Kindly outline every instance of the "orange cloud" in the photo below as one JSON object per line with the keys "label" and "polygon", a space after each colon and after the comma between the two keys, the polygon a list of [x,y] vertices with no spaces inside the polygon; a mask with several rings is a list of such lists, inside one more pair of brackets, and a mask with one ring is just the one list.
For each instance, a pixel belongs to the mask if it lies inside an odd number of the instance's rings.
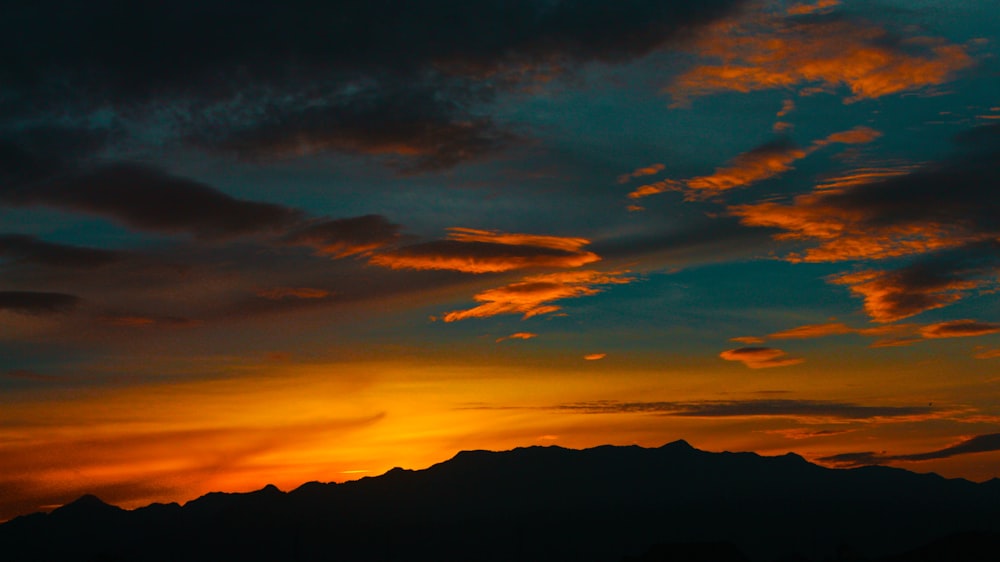
{"label": "orange cloud", "polygon": [[765,430],[764,433],[779,435],[786,438],[796,440],[815,438],[822,437],[827,437],[857,431],[852,429],[824,430],[816,430],[805,428],[791,428],[789,429]]}
{"label": "orange cloud", "polygon": [[785,138],[765,144],[737,156],[724,166],[717,168],[713,174],[684,180],[664,180],[641,186],[629,194],[629,198],[636,199],[667,191],[686,190],[685,199],[692,200],[710,197],[731,189],[745,187],[757,182],[772,178],[793,169],[793,163],[830,144],[860,144],[872,142],[882,134],[871,128],[860,126],[850,130],[835,133],[814,142],[808,147],[802,149]]}
{"label": "orange cloud", "polygon": [[923,340],[921,338],[913,337],[897,337],[895,338],[889,338],[876,341],[872,343],[869,347],[872,348],[899,347],[908,346]]}
{"label": "orange cloud", "polygon": [[300,299],[320,299],[327,298],[331,294],[329,291],[321,289],[304,287],[273,287],[275,288],[262,289],[257,291],[257,296],[270,300],[283,300],[291,298]]}
{"label": "orange cloud", "polygon": [[665,168],[665,164],[657,163],[649,166],[638,168],[629,173],[624,174],[618,177],[617,181],[620,185],[629,182],[631,179],[645,176],[649,176],[657,174]]}
{"label": "orange cloud", "polygon": [[315,249],[315,253],[338,259],[358,255],[366,255],[377,249],[384,247],[398,240],[400,227],[379,215],[367,215],[341,219],[317,219],[300,226],[285,236],[283,242],[290,245],[309,246]]}
{"label": "orange cloud", "polygon": [[874,321],[886,323],[903,319],[928,310],[944,307],[962,298],[962,292],[976,288],[980,283],[976,281],[920,274],[911,270],[893,271],[889,272],[869,270],[840,275],[829,278],[832,283],[848,286],[851,292],[863,298],[865,310]]}
{"label": "orange cloud", "polygon": [[822,1],[812,5],[795,4],[789,11],[792,17],[758,12],[740,22],[730,20],[717,23],[696,47],[698,54],[719,62],[699,65],[684,73],[665,89],[675,100],[674,106],[686,105],[694,97],[729,91],[745,92],[781,88],[800,88],[803,93],[819,90],[833,91],[845,87],[850,93],[844,102],[875,98],[947,83],[959,71],[972,65],[973,61],[963,48],[937,38],[916,36],[900,38],[877,24],[845,18],[807,19],[794,17],[834,6],[830,1]]}
{"label": "orange cloud", "polygon": [[825,11],[830,8],[840,5],[840,0],[819,0],[814,4],[806,4],[800,3],[792,5],[787,10],[788,15],[805,15]]}
{"label": "orange cloud", "polygon": [[978,352],[973,356],[978,359],[987,359],[1000,358],[1000,348],[996,349],[988,349]]}
{"label": "orange cloud", "polygon": [[496,344],[507,340],[517,339],[524,340],[531,339],[537,337],[537,334],[528,332],[519,332],[506,336],[496,339]]}
{"label": "orange cloud", "polygon": [[785,352],[779,349],[763,347],[743,347],[720,352],[719,357],[728,361],[739,361],[744,363],[748,367],[752,369],[756,369],[789,366],[804,362],[804,359],[788,356]]}
{"label": "orange cloud", "polygon": [[743,336],[737,337],[730,338],[730,340],[738,343],[742,343],[747,345],[760,344],[764,343],[765,340],[763,338],[750,336]]}
{"label": "orange cloud", "polygon": [[855,332],[855,330],[841,323],[829,323],[821,324],[805,325],[769,335],[768,338],[773,339],[802,339],[823,337],[825,336],[846,334]]}
{"label": "orange cloud", "polygon": [[[739,218],[741,223],[747,226],[777,228],[785,231],[773,237],[778,240],[817,240],[820,244],[801,253],[790,253],[784,259],[794,263],[818,263],[865,259],[884,259],[923,253],[960,246],[976,240],[982,236],[962,232],[959,226],[931,221],[905,221],[880,223],[872,218],[875,211],[856,206],[839,205],[837,199],[840,193],[836,190],[847,185],[841,184],[835,189],[797,196],[790,205],[771,202],[731,206],[727,209],[730,214]],[[861,186],[865,180],[864,176],[855,176],[842,182],[854,181]]]}
{"label": "orange cloud", "polygon": [[635,280],[619,272],[604,273],[596,271],[578,271],[548,274],[529,277],[520,282],[485,291],[474,296],[474,300],[483,304],[470,309],[449,312],[444,315],[443,321],[450,322],[471,318],[482,318],[505,314],[521,314],[526,319],[537,315],[553,313],[561,309],[554,301],[598,294],[602,285],[625,284]]}
{"label": "orange cloud", "polygon": [[925,326],[919,331],[924,338],[931,339],[981,336],[1000,332],[1000,324],[976,321],[976,320],[963,319],[943,322]]}
{"label": "orange cloud", "polygon": [[594,361],[603,359],[608,355],[605,353],[595,353],[591,354],[583,355],[583,359],[589,361]]}
{"label": "orange cloud", "polygon": [[581,249],[590,242],[585,238],[564,237],[501,232],[451,227],[447,239],[408,246],[379,253],[370,258],[370,263],[394,269],[449,270],[471,273],[493,273],[533,267],[577,267],[600,260],[597,254]]}

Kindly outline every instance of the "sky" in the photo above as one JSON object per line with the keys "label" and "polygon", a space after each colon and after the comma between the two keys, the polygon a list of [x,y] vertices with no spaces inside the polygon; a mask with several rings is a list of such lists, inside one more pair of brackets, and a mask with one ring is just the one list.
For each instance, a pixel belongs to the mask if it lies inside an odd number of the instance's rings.
{"label": "sky", "polygon": [[123,507],[192,499],[209,491],[249,491],[271,483],[286,491],[309,481],[342,481],[441,462],[464,449],[504,450],[524,446],[660,445],[681,438],[702,449],[796,454],[831,468],[880,464],[978,481],[1000,476],[1000,12],[993,0],[702,0],[503,0],[163,2],[39,0],[0,7],[0,281],[0,519],[52,508],[89,492]]}

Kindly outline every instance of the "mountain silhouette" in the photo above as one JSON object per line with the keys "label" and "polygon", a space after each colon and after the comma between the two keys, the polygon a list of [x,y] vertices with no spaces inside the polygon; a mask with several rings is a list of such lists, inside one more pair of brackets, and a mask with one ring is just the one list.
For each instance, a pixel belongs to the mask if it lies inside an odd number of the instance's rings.
{"label": "mountain silhouette", "polygon": [[847,470],[819,467],[794,454],[766,458],[753,453],[705,453],[680,440],[658,448],[604,446],[582,450],[554,447],[528,447],[505,452],[467,451],[425,470],[393,469],[383,475],[340,484],[308,483],[286,494],[272,485],[251,493],[211,493],[185,504],[156,504],[127,512],[87,495],[50,513],[22,516],[0,526],[0,560],[19,562],[62,560],[195,561],[493,561],[695,561],[700,553],[716,552],[714,560],[876,560],[893,555],[892,562],[920,560],[921,547],[957,551],[968,542],[969,556],[998,544],[995,533],[1000,530],[1000,485],[994,481],[980,484],[886,467],[867,467]]}

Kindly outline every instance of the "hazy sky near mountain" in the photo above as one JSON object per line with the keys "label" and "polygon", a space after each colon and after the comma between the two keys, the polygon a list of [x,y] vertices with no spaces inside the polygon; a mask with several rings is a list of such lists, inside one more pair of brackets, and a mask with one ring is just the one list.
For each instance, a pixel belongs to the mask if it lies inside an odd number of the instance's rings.
{"label": "hazy sky near mountain", "polygon": [[0,498],[0,519],[62,503],[88,491],[124,506],[189,499],[206,492],[350,479],[400,466],[421,468],[464,449],[535,445],[660,444],[680,438],[707,450],[793,451],[832,466],[880,463],[980,480],[998,475],[1000,418],[1000,173],[1000,11],[992,1],[819,1],[517,0],[399,2],[339,1],[116,3],[48,0],[1,8],[0,75]]}

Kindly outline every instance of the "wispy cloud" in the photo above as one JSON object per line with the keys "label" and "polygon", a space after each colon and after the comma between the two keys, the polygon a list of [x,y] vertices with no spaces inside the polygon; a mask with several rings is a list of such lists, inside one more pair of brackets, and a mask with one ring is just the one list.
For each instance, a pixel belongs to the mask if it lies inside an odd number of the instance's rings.
{"label": "wispy cloud", "polygon": [[63,244],[48,242],[33,236],[14,234],[1,234],[0,239],[0,257],[6,257],[15,262],[67,268],[94,268],[109,264],[121,259],[121,254],[113,251]]}
{"label": "wispy cloud", "polygon": [[755,417],[792,418],[818,423],[825,421],[854,421],[911,420],[940,415],[943,410],[930,406],[900,406],[882,405],[876,406],[845,402],[818,400],[774,399],[755,399],[751,400],[715,400],[684,402],[664,401],[646,402],[600,401],[567,403],[556,406],[558,410],[589,414],[621,414],[646,413],[684,417],[713,418]]}
{"label": "wispy cloud", "polygon": [[69,311],[76,307],[83,299],[75,295],[53,292],[19,291],[0,291],[0,309],[18,313],[35,315],[60,313]]}
{"label": "wispy cloud", "polygon": [[605,353],[592,353],[583,356],[583,359],[587,361],[595,361],[603,359],[608,355]]}
{"label": "wispy cloud", "polygon": [[331,293],[327,290],[307,287],[270,287],[272,288],[261,289],[257,291],[257,296],[271,300],[298,299],[324,299],[330,296]]}
{"label": "wispy cloud", "polygon": [[474,300],[483,303],[473,308],[449,312],[444,315],[443,321],[450,322],[471,318],[482,318],[505,314],[520,314],[526,319],[534,316],[556,312],[562,308],[554,302],[565,299],[596,295],[601,292],[603,286],[631,283],[635,278],[624,272],[575,271],[539,275],[526,278],[520,282],[489,290],[475,295]]}
{"label": "wispy cloud", "polygon": [[294,228],[282,239],[282,243],[313,247],[318,254],[338,258],[343,258],[355,255],[364,255],[397,241],[400,237],[400,226],[392,223],[380,215],[366,215],[357,217],[334,219],[314,219]]}
{"label": "wispy cloud", "polygon": [[843,88],[848,91],[847,102],[873,98],[940,85],[952,80],[957,72],[972,65],[972,59],[962,47],[938,38],[923,36],[913,36],[900,39],[879,24],[854,19],[848,16],[836,18],[801,17],[836,6],[831,2],[820,2],[812,5],[798,4],[791,7],[788,15],[756,11],[742,17],[717,23],[697,46],[696,53],[711,61],[697,65],[681,75],[664,90],[673,96],[676,105],[686,105],[693,98],[727,91],[746,92],[783,88],[809,92],[817,90],[837,91]]}
{"label": "wispy cloud", "polygon": [[850,130],[835,133],[813,142],[811,146],[803,148],[796,145],[788,138],[783,138],[764,144],[737,156],[724,166],[717,168],[713,174],[684,180],[667,179],[638,187],[628,195],[631,199],[637,199],[668,191],[684,191],[686,199],[693,200],[711,197],[728,190],[744,187],[778,176],[792,169],[795,162],[826,146],[833,144],[860,144],[872,142],[882,134],[870,128],[860,126]]}
{"label": "wispy cloud", "polygon": [[962,455],[989,452],[1000,451],[1000,433],[994,433],[964,438],[955,444],[944,448],[922,453],[890,455],[884,453],[866,452],[845,453],[817,458],[818,461],[832,465],[852,467],[883,464],[895,462],[915,462],[944,459]]}
{"label": "wispy cloud", "polygon": [[623,184],[627,183],[633,179],[648,176],[655,175],[661,172],[665,168],[665,164],[657,163],[647,166],[638,168],[629,173],[624,174],[618,177],[617,181],[619,184]]}
{"label": "wispy cloud", "polygon": [[920,332],[923,337],[929,339],[981,336],[1000,332],[1000,324],[966,319],[943,322],[929,325],[922,327]]}
{"label": "wispy cloud", "polygon": [[494,340],[498,343],[508,340],[526,340],[536,338],[537,334],[529,332],[517,332],[506,336],[501,337]]}
{"label": "wispy cloud", "polygon": [[600,260],[598,254],[582,249],[591,241],[581,238],[498,232],[455,227],[450,229],[448,239],[411,245],[379,252],[369,259],[372,264],[395,269],[438,270],[449,270],[470,273],[494,273],[534,267],[577,267]]}
{"label": "wispy cloud", "polygon": [[743,347],[720,352],[719,357],[728,361],[738,361],[744,363],[748,368],[755,369],[781,367],[795,365],[804,362],[803,358],[788,356],[783,350],[767,347]]}

